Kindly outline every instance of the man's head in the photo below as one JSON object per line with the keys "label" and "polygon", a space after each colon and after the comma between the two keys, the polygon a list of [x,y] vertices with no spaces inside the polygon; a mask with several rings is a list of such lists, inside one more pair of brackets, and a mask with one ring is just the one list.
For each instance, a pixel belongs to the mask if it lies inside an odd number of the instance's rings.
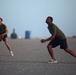
{"label": "man's head", "polygon": [[0,20],[0,24],[2,24],[3,19],[1,17]]}
{"label": "man's head", "polygon": [[53,19],[50,15],[48,18],[47,16],[46,22],[48,25],[52,24],[53,20]]}

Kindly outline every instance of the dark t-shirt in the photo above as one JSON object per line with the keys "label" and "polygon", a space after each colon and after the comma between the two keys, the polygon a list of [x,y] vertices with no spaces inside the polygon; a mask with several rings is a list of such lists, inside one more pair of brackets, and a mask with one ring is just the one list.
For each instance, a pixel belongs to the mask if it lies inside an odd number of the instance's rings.
{"label": "dark t-shirt", "polygon": [[7,25],[1,24],[0,27],[0,35],[4,33],[5,33],[7,27],[5,26]]}
{"label": "dark t-shirt", "polygon": [[66,39],[66,37],[62,31],[54,24],[52,22],[52,25],[49,25],[48,28],[49,32],[53,35],[56,31],[56,35],[55,38],[62,39]]}

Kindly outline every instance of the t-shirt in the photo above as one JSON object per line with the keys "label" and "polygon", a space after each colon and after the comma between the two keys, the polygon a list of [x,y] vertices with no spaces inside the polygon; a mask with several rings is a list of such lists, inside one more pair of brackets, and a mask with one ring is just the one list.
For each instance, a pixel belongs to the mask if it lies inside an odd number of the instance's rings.
{"label": "t-shirt", "polygon": [[62,31],[54,24],[52,22],[52,24],[48,26],[48,29],[52,36],[56,31],[56,35],[55,38],[62,39],[66,39],[66,37]]}
{"label": "t-shirt", "polygon": [[0,35],[4,33],[5,33],[6,25],[2,24],[0,26]]}

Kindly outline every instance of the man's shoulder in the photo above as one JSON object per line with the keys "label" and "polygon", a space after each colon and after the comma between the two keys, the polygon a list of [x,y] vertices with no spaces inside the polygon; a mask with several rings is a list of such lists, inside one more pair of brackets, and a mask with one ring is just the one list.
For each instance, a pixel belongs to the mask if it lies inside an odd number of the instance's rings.
{"label": "man's shoulder", "polygon": [[52,28],[56,26],[53,22],[52,24],[48,26],[48,28]]}
{"label": "man's shoulder", "polygon": [[4,29],[8,27],[6,25],[2,23],[2,26]]}
{"label": "man's shoulder", "polygon": [[3,26],[7,26],[6,25],[2,23]]}
{"label": "man's shoulder", "polygon": [[52,23],[53,26],[58,26],[56,24]]}
{"label": "man's shoulder", "polygon": [[55,24],[53,24],[54,29],[55,28],[60,28]]}
{"label": "man's shoulder", "polygon": [[6,27],[6,25],[2,23],[2,26]]}

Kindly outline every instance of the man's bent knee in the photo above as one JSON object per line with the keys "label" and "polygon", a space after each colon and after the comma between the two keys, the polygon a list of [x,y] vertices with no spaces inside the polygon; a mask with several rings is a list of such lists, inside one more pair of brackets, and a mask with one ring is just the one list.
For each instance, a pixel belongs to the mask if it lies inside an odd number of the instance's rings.
{"label": "man's bent knee", "polygon": [[47,46],[48,50],[49,49],[53,47],[50,45]]}
{"label": "man's bent knee", "polygon": [[65,52],[69,52],[69,49],[67,48],[63,50],[67,51]]}

